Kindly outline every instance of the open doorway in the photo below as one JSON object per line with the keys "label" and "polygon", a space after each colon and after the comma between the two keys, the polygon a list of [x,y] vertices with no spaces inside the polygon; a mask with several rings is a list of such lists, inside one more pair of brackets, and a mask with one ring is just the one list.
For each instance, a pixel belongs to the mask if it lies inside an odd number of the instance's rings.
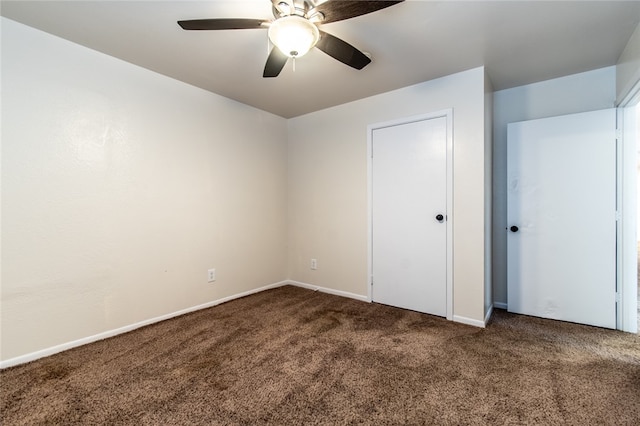
{"label": "open doorway", "polygon": [[[635,95],[628,97],[628,101],[622,103],[618,110],[618,168],[619,172],[618,221],[619,232],[618,253],[618,323],[617,328],[629,332],[637,333],[640,325],[639,298],[639,279],[640,275],[638,254],[640,247],[640,239],[636,230],[640,224],[640,210],[637,205],[640,198],[640,146],[638,142],[640,135],[640,90],[634,90]],[[640,83],[636,88],[640,88]]]}

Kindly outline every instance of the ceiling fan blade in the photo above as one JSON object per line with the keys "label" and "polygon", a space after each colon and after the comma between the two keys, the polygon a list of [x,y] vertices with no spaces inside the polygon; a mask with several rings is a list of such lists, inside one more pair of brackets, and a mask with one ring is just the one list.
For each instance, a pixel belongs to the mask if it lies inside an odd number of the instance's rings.
{"label": "ceiling fan blade", "polygon": [[220,30],[243,29],[247,29],[264,28],[263,24],[268,23],[269,21],[258,19],[228,18],[221,18],[219,19],[208,19],[186,20],[178,21],[178,24],[185,30]]}
{"label": "ceiling fan blade", "polygon": [[288,57],[280,51],[277,47],[273,47],[267,59],[264,70],[263,75],[264,78],[273,77],[277,77],[286,64]]}
{"label": "ceiling fan blade", "polygon": [[315,8],[309,11],[308,15],[311,16],[319,12],[324,15],[324,19],[320,22],[324,24],[351,18],[377,11],[397,4],[405,0],[396,0],[392,1],[376,0],[371,1],[361,0],[329,0],[320,4]]}
{"label": "ceiling fan blade", "polygon": [[320,39],[316,45],[316,47],[325,53],[339,61],[354,68],[359,70],[363,68],[371,62],[371,59],[359,50],[348,43],[332,35],[322,31],[320,31]]}

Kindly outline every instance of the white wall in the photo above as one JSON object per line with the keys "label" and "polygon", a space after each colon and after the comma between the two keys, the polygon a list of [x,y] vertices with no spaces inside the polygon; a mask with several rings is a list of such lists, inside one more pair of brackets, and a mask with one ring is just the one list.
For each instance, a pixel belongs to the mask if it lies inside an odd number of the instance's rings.
{"label": "white wall", "polygon": [[485,146],[484,159],[485,184],[484,191],[485,196],[484,200],[485,208],[485,248],[484,252],[485,260],[485,285],[484,305],[485,317],[491,312],[493,305],[492,272],[493,254],[492,250],[493,244],[492,238],[493,230],[493,208],[492,204],[493,192],[493,88],[491,80],[485,69],[485,79],[484,88],[485,96],[484,115],[485,119],[484,124],[484,142]]}
{"label": "white wall", "polygon": [[621,103],[634,87],[640,80],[640,25],[638,25],[628,42],[618,61],[616,71],[616,95],[617,103]]}
{"label": "white wall", "polygon": [[[491,237],[485,234],[485,150],[484,137],[485,73],[482,67],[298,117],[289,120],[289,172],[288,181],[289,279],[366,297],[368,293],[367,268],[367,125],[445,109],[453,108],[454,165],[453,190],[453,238],[454,262],[453,285],[454,319],[478,324],[484,321],[485,239]],[[318,270],[311,270],[308,265],[311,258],[318,259]]]}
{"label": "white wall", "polygon": [[596,70],[533,84],[494,92],[493,164],[493,297],[496,304],[501,307],[506,307],[507,297],[506,232],[507,198],[506,176],[507,156],[507,123],[591,111],[613,107],[616,99],[616,66]]}
{"label": "white wall", "polygon": [[[2,207],[1,360],[5,360],[278,282],[286,278],[286,120],[137,67],[3,18],[1,22],[2,40]],[[206,282],[206,270],[215,266],[218,280],[213,285]]]}

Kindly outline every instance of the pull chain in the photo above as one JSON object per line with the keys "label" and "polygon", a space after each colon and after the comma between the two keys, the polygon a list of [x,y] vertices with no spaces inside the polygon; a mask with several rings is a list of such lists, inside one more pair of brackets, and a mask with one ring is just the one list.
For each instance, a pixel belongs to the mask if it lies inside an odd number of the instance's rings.
{"label": "pull chain", "polygon": [[292,59],[293,69],[294,74],[296,70],[296,69],[295,65],[296,61],[295,55]]}

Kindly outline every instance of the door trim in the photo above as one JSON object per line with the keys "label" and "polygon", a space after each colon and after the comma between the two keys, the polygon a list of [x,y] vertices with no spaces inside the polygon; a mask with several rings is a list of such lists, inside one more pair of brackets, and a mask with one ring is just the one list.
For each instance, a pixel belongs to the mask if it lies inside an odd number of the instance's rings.
{"label": "door trim", "polygon": [[438,118],[446,118],[446,228],[446,320],[453,320],[453,221],[454,217],[453,210],[453,109],[450,108],[429,113],[396,119],[389,121],[371,124],[367,126],[367,238],[367,301],[372,302],[372,270],[373,266],[372,255],[373,224],[372,219],[372,179],[373,175],[372,156],[373,130]]}
{"label": "door trim", "polygon": [[636,333],[640,331],[638,327],[638,272],[637,231],[638,227],[636,210],[638,206],[636,182],[638,177],[637,150],[638,131],[636,126],[638,118],[629,115],[636,114],[640,105],[640,81],[625,99],[617,108],[617,137],[618,153],[617,186],[618,190],[617,205],[618,216],[617,227],[617,289],[618,295],[616,328],[622,331]]}

